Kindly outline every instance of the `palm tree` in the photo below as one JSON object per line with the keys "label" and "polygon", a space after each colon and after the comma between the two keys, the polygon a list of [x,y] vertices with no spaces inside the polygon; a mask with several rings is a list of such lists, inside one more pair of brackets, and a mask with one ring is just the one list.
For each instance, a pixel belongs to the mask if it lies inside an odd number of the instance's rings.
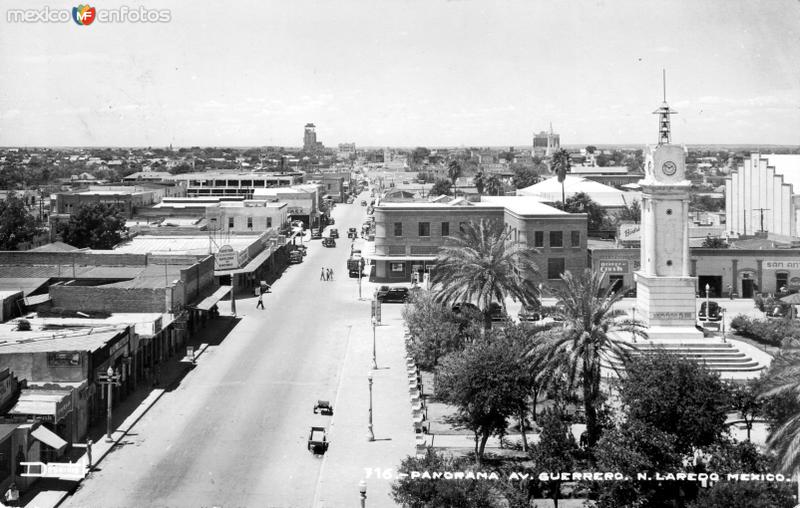
{"label": "palm tree", "polygon": [[582,389],[589,445],[594,445],[599,438],[600,431],[597,420],[597,405],[600,395],[601,367],[605,365],[614,368],[618,360],[627,361],[631,345],[614,337],[614,332],[628,332],[646,338],[642,323],[626,319],[620,319],[626,312],[612,308],[624,296],[622,291],[614,292],[614,287],[602,288],[605,273],[586,269],[579,277],[569,272],[562,273],[563,286],[549,289],[558,298],[561,316],[565,321],[564,328],[554,331],[528,353],[543,367],[538,377],[543,380],[565,378],[569,390],[576,388],[580,380]]}
{"label": "palm tree", "polygon": [[473,179],[474,186],[476,187],[478,194],[483,194],[484,190],[486,186],[486,178],[483,171],[478,171]]}
{"label": "palm tree", "polygon": [[491,175],[486,179],[485,186],[486,191],[488,195],[497,196],[502,194],[503,184],[496,175]]}
{"label": "palm tree", "polygon": [[454,159],[449,162],[448,167],[448,176],[452,183],[453,191],[454,196],[455,194],[455,188],[457,179],[462,175],[462,167],[460,162],[458,159]]}
{"label": "palm tree", "polygon": [[[765,397],[782,394],[791,394],[795,399],[800,391],[800,353],[796,347],[800,346],[797,340],[790,339],[790,348],[785,349],[773,359],[768,373],[765,377],[765,386],[761,396]],[[775,452],[779,469],[786,472],[800,472],[800,413],[795,413],[784,420],[776,423],[767,440],[768,447]]]}
{"label": "palm tree", "polygon": [[491,328],[491,304],[496,301],[505,309],[505,298],[509,296],[531,306],[538,303],[538,289],[534,281],[539,278],[539,272],[533,257],[536,251],[522,244],[509,242],[510,230],[506,230],[501,221],[481,219],[478,223],[467,222],[459,234],[447,238],[447,244],[439,249],[436,266],[431,280],[437,300],[450,305],[465,302],[476,303],[482,312],[486,331]]}
{"label": "palm tree", "polygon": [[565,205],[565,194],[564,183],[566,175],[571,170],[571,162],[569,154],[565,149],[560,149],[553,155],[551,165],[551,170],[556,173],[558,180],[561,184],[562,188],[562,205]]}

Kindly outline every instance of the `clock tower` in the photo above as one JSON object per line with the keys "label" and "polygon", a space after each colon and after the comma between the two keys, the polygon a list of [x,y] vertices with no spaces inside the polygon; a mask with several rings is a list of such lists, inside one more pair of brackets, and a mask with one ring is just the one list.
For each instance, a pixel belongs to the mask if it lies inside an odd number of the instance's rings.
{"label": "clock tower", "polygon": [[649,338],[691,339],[702,338],[702,333],[695,329],[696,316],[695,301],[696,278],[690,275],[688,216],[690,182],[685,179],[685,155],[682,147],[671,144],[670,115],[677,113],[669,107],[665,100],[655,112],[659,119],[659,144],[648,148],[645,166],[645,177],[639,182],[642,192],[640,270],[635,273],[637,289],[636,315],[649,329]]}

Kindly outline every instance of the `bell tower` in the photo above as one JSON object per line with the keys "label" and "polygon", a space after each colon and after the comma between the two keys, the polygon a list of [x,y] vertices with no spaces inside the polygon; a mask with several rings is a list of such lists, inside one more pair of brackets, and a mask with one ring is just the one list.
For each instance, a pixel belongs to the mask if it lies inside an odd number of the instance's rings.
{"label": "bell tower", "polygon": [[654,114],[658,115],[658,144],[654,147],[648,147],[645,169],[645,177],[639,182],[642,192],[642,229],[640,257],[640,270],[635,273],[637,289],[637,316],[648,326],[650,338],[690,339],[694,340],[703,334],[696,330],[695,292],[696,280],[690,273],[688,218],[691,183],[685,179],[685,155],[682,147],[671,144],[670,116],[677,113],[668,106],[664,91],[664,100]]}

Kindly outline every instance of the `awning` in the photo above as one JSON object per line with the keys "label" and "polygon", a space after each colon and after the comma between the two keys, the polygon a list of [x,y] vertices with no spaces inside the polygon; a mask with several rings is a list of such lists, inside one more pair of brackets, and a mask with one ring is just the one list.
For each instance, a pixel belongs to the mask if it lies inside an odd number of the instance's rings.
{"label": "awning", "polygon": [[208,311],[218,302],[228,294],[231,290],[231,286],[221,286],[211,295],[205,298],[192,307],[198,310]]}
{"label": "awning", "polygon": [[14,415],[21,415],[31,417],[39,417],[35,419],[57,422],[63,419],[72,409],[72,395],[71,391],[61,390],[50,390],[26,389],[21,391],[18,401],[8,413]]}
{"label": "awning", "polygon": [[67,445],[66,441],[62,439],[62,438],[45,427],[41,425],[31,432],[31,434],[34,438],[47,445],[59,452]]}
{"label": "awning", "polygon": [[436,261],[437,256],[412,255],[400,256],[389,256],[379,255],[367,253],[363,255],[364,258],[375,261],[405,262],[406,261]]}

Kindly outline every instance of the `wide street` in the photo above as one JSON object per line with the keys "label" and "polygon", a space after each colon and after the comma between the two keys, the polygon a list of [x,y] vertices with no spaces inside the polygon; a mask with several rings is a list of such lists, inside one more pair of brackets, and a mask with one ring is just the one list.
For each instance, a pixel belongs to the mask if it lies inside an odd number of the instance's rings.
{"label": "wide street", "polygon": [[[254,506],[310,507],[315,497],[322,462],[305,449],[311,424],[326,425],[329,418],[311,413],[316,399],[336,400],[344,357],[353,327],[369,327],[368,302],[359,302],[356,280],[348,278],[345,267],[351,241],[346,238],[348,226],[360,228],[365,212],[358,199],[353,205],[339,204],[333,212],[341,237],[336,248],[323,248],[319,239],[309,243],[308,255],[302,264],[290,266],[265,297],[266,310],[255,309],[256,299],[252,297],[237,301],[237,312],[242,319],[220,345],[210,347],[194,369],[144,416],[121,446],[104,460],[91,479],[86,480],[64,506],[79,507],[147,507]],[[334,282],[319,281],[322,265],[336,270]],[[221,309],[227,313],[230,302],[220,302]]]}

